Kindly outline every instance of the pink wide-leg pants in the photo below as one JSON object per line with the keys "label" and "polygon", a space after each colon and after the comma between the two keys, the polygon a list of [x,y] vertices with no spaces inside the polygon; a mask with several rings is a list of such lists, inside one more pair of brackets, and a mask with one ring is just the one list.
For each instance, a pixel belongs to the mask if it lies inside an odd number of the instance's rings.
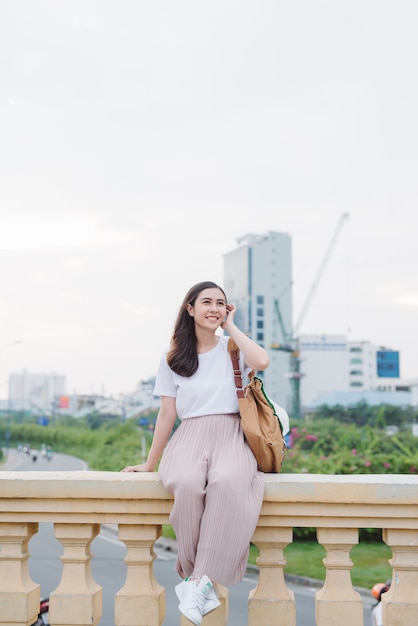
{"label": "pink wide-leg pants", "polygon": [[170,520],[176,534],[178,546],[177,572],[183,577],[192,576],[199,578],[206,574],[212,581],[226,585],[237,584],[243,577],[246,570],[250,541],[258,521],[264,494],[264,474],[257,470],[256,461],[244,438],[238,414],[212,415],[185,419],[173,435],[162,457],[159,472],[164,487],[175,496]]}

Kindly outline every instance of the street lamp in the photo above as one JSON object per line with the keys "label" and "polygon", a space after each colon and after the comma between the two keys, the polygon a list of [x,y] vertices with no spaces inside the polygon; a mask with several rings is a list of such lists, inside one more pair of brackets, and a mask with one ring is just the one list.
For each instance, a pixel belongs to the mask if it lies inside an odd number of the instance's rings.
{"label": "street lamp", "polygon": [[[8,453],[10,442],[10,415],[11,407],[10,388],[8,391],[8,402],[6,422],[5,445],[6,450],[6,454]],[[21,340],[17,340],[8,342],[0,346],[0,366],[1,364],[1,355],[3,351],[7,348],[21,343]]]}

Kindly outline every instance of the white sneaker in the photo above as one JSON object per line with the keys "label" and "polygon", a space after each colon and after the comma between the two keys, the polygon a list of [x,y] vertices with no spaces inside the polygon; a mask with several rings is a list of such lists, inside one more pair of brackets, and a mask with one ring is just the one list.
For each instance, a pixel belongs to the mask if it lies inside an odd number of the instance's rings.
{"label": "white sneaker", "polygon": [[206,600],[203,608],[202,613],[203,616],[219,607],[221,603],[220,602],[216,594],[215,587],[214,589],[213,584],[206,596]]}
{"label": "white sneaker", "polygon": [[198,583],[194,580],[186,579],[175,587],[176,593],[180,601],[179,608],[180,612],[190,621],[197,626],[201,625],[203,615],[215,609],[220,603],[213,588],[213,584],[207,576],[203,576]]}
{"label": "white sneaker", "polygon": [[190,621],[197,626],[200,626],[202,622],[202,610],[205,599],[202,593],[199,591],[197,582],[188,578],[174,588],[180,602],[178,607],[181,613]]}

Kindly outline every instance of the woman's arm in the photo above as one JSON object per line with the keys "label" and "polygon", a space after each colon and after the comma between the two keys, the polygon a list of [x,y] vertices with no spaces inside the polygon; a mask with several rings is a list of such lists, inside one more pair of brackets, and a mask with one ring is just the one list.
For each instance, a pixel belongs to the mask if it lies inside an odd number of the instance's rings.
{"label": "woman's arm", "polygon": [[145,472],[154,471],[172,431],[177,416],[176,409],[176,398],[162,395],[160,409],[156,421],[152,443],[146,463],[126,467],[121,471],[125,472]]}
{"label": "woman's arm", "polygon": [[265,349],[260,346],[241,331],[234,323],[234,315],[236,311],[235,305],[227,304],[227,313],[226,320],[222,323],[222,328],[227,331],[244,355],[245,363],[254,370],[263,370],[267,368],[269,364],[269,357]]}

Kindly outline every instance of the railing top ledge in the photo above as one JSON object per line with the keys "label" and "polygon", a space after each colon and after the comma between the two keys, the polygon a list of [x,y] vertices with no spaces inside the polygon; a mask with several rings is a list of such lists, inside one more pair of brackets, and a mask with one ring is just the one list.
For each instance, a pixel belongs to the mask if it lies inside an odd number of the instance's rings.
{"label": "railing top ledge", "polygon": [[[16,498],[31,499],[35,498],[106,499],[130,500],[139,499],[166,500],[172,498],[162,486],[158,473],[136,473],[81,471],[41,472],[37,471],[24,472],[13,471],[0,472],[0,499]],[[395,499],[397,504],[418,504],[418,476],[408,475],[340,475],[286,474],[266,474],[265,502],[292,502],[367,503],[392,504]]]}
{"label": "railing top ledge", "polygon": [[0,498],[64,498],[115,499],[161,499],[166,500],[171,498],[162,485],[157,472],[141,473],[106,472],[96,471],[30,471],[26,472],[12,471],[0,472]]}
{"label": "railing top ledge", "polygon": [[328,475],[320,474],[268,474],[266,478],[266,485],[264,501],[277,502],[318,502],[325,503],[392,504],[396,499],[396,504],[418,504],[418,476],[411,475],[389,474]]}

